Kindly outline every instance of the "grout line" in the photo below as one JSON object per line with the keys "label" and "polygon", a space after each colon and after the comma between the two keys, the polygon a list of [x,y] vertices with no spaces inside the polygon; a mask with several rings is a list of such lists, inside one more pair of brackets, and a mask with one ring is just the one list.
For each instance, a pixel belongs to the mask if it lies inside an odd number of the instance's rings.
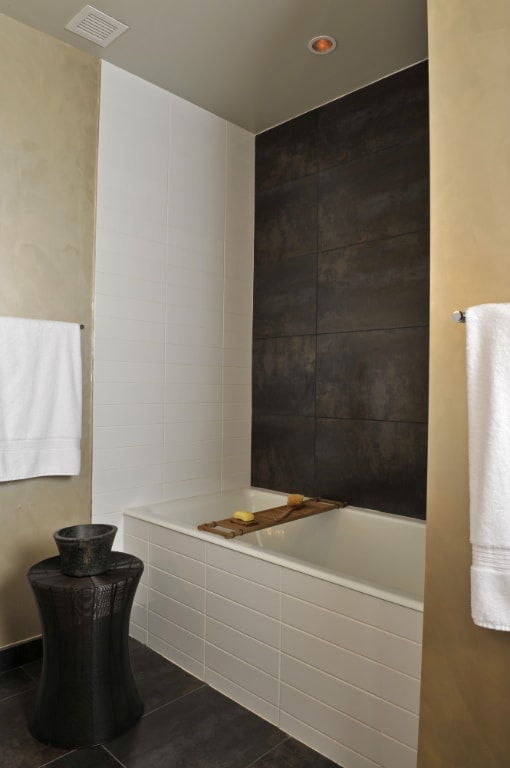
{"label": "grout line", "polygon": [[[27,676],[29,680],[34,682],[36,683],[38,682],[38,678],[33,676],[26,668],[24,667],[37,661],[39,661],[39,659],[34,659],[33,661],[29,662],[28,661],[26,665],[21,665],[18,669],[22,670],[23,673]],[[42,660],[42,655],[40,658],[41,662]]]}
{"label": "grout line", "polygon": [[100,745],[103,750],[119,764],[123,768],[127,768],[125,764],[120,761],[106,746],[102,745]]}
{"label": "grout line", "polygon": [[247,765],[245,768],[249,768],[256,767],[259,761],[265,757],[272,754],[276,749],[291,738],[288,734],[283,734],[284,738],[277,744],[269,750],[264,753],[260,755]]}
{"label": "grout line", "polygon": [[207,683],[203,682],[203,683],[192,690],[185,693],[181,694],[170,700],[154,708],[149,711],[142,714],[141,720],[143,720],[155,713],[166,707],[174,704],[182,699],[191,695],[204,688],[210,687]]}
{"label": "grout line", "polygon": [[11,693],[11,694],[4,697],[0,698],[0,704],[11,701],[17,697],[21,697],[31,691],[33,692],[34,688],[32,687],[28,688],[21,691]]}

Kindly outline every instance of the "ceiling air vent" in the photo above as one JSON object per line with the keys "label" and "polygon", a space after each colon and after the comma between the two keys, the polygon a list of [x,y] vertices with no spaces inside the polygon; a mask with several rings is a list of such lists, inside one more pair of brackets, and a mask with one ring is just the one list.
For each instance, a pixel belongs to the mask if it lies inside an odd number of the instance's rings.
{"label": "ceiling air vent", "polygon": [[66,25],[66,29],[91,41],[98,45],[105,47],[108,45],[121,34],[128,29],[128,26],[109,16],[89,5],[87,5]]}

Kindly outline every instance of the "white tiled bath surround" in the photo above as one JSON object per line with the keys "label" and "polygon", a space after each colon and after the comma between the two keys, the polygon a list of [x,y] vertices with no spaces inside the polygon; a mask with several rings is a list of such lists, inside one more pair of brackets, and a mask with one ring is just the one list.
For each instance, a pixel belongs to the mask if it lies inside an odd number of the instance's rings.
{"label": "white tiled bath surround", "polygon": [[421,606],[402,605],[260,559],[228,547],[127,515],[125,519],[125,548],[143,559],[146,567],[132,615],[131,633],[139,640],[272,723],[347,768],[416,768],[422,624]]}
{"label": "white tiled bath surround", "polygon": [[99,142],[95,294],[93,521],[121,524],[121,508],[218,490],[250,483],[251,341],[254,203],[254,135],[104,61],[102,67]]}
{"label": "white tiled bath surround", "polygon": [[[93,520],[121,524],[121,509],[248,485],[250,469],[254,136],[103,61],[100,121],[96,261],[95,326]],[[132,612],[132,634],[141,641],[346,768],[414,768],[416,760],[422,611],[390,602],[147,521],[126,517],[125,550],[141,557],[146,566]]]}

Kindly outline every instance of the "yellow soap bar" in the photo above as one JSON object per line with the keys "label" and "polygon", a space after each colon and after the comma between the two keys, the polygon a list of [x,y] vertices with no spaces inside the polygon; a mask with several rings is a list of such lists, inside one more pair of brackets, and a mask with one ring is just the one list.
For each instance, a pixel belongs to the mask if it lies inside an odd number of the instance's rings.
{"label": "yellow soap bar", "polygon": [[254,514],[250,512],[243,510],[237,510],[236,512],[235,510],[233,517],[236,519],[243,520],[241,521],[248,522],[254,520]]}

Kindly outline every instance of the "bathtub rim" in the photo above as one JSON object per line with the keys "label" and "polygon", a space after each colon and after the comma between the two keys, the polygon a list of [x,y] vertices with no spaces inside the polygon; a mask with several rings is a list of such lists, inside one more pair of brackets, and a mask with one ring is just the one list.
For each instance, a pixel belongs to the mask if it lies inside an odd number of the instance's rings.
{"label": "bathtub rim", "polygon": [[[201,531],[193,524],[175,520],[166,520],[156,517],[151,511],[151,507],[162,507],[167,504],[173,504],[193,498],[209,497],[217,494],[200,494],[200,495],[122,509],[122,515],[163,527],[208,543],[239,552],[254,558],[275,564],[279,566],[359,592],[423,613],[423,598],[415,594],[395,589],[388,588],[326,568],[320,568],[308,561],[287,555],[283,555],[274,550],[246,545],[242,536],[228,539],[205,531]],[[253,487],[248,490],[279,493]],[[377,510],[367,510],[371,512],[398,517],[389,513],[382,513]],[[415,518],[407,518],[411,521],[425,524],[425,522]],[[364,509],[352,505],[348,505],[356,509]],[[233,491],[242,489],[228,489]]]}

